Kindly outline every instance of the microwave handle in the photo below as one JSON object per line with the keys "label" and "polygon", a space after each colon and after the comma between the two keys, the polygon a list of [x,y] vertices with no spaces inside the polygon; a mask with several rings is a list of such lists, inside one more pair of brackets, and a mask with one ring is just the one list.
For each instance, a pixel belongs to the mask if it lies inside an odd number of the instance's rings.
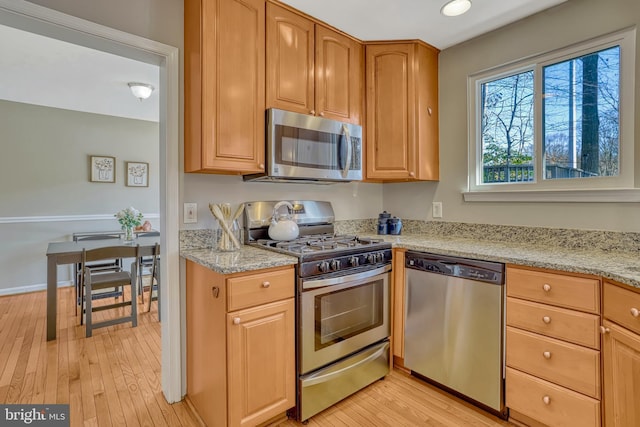
{"label": "microwave handle", "polygon": [[345,165],[342,171],[342,177],[347,178],[351,163],[352,153],[352,147],[349,129],[346,124],[342,124],[342,130],[345,136],[345,140],[347,145],[347,155]]}

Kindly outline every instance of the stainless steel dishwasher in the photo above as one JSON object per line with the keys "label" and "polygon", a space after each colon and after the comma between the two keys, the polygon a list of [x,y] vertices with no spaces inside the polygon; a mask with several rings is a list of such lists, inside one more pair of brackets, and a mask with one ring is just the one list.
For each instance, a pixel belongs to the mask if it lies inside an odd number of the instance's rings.
{"label": "stainless steel dishwasher", "polygon": [[504,404],[504,264],[419,252],[408,251],[405,258],[406,278],[404,365],[415,375],[434,383],[503,417],[507,416]]}

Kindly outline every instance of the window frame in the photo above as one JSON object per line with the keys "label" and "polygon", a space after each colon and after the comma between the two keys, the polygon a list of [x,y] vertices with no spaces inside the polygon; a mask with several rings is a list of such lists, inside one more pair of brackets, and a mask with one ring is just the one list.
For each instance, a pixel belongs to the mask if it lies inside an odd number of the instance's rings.
{"label": "window frame", "polygon": [[[531,195],[531,201],[549,198],[549,192],[559,196],[557,201],[567,201],[562,193],[583,191],[587,201],[598,198],[597,194],[610,190],[635,188],[634,184],[635,68],[635,49],[636,29],[632,28],[619,31],[545,53],[521,59],[470,75],[467,80],[468,114],[468,180],[467,191],[463,193],[467,201],[491,201],[492,197],[504,202],[505,198],[499,194],[519,192]],[[620,175],[596,177],[546,180],[542,178],[544,167],[542,136],[542,71],[544,67],[579,57],[615,46],[620,46],[620,60],[619,163]],[[481,183],[483,170],[480,93],[481,84],[530,70],[534,71],[534,181],[529,182]],[[521,194],[520,199],[525,202],[526,198]],[[592,197],[587,195],[588,191],[594,193]]]}

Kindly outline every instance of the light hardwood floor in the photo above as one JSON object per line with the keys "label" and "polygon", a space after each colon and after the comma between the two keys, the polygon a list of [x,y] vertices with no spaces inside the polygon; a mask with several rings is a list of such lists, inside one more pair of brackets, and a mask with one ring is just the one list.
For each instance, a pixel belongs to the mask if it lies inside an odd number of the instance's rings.
{"label": "light hardwood floor", "polygon": [[[150,313],[140,312],[138,327],[132,328],[126,324],[97,329],[92,338],[85,338],[84,330],[75,314],[72,288],[59,289],[58,322],[58,339],[47,343],[45,334],[46,292],[42,292],[0,297],[0,403],[40,404],[57,403],[69,403],[72,426],[198,426],[196,419],[185,403],[168,404],[162,394],[160,382],[160,325],[157,320],[157,306],[154,302]],[[510,424],[482,412],[403,373],[395,371],[384,380],[378,382],[310,419],[308,426],[500,426]],[[301,424],[288,419],[277,424],[282,427],[301,426]]]}

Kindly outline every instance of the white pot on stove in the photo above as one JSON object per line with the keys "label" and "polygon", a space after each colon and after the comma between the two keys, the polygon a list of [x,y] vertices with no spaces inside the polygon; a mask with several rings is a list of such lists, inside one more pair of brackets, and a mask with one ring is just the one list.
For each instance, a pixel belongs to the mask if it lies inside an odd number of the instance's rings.
{"label": "white pot on stove", "polygon": [[[299,234],[299,228],[296,222],[292,218],[289,212],[293,210],[293,206],[288,202],[282,201],[275,204],[273,211],[272,220],[268,230],[269,237],[274,240],[292,240],[297,238]],[[281,214],[277,211],[284,205],[288,208],[286,214]]]}

